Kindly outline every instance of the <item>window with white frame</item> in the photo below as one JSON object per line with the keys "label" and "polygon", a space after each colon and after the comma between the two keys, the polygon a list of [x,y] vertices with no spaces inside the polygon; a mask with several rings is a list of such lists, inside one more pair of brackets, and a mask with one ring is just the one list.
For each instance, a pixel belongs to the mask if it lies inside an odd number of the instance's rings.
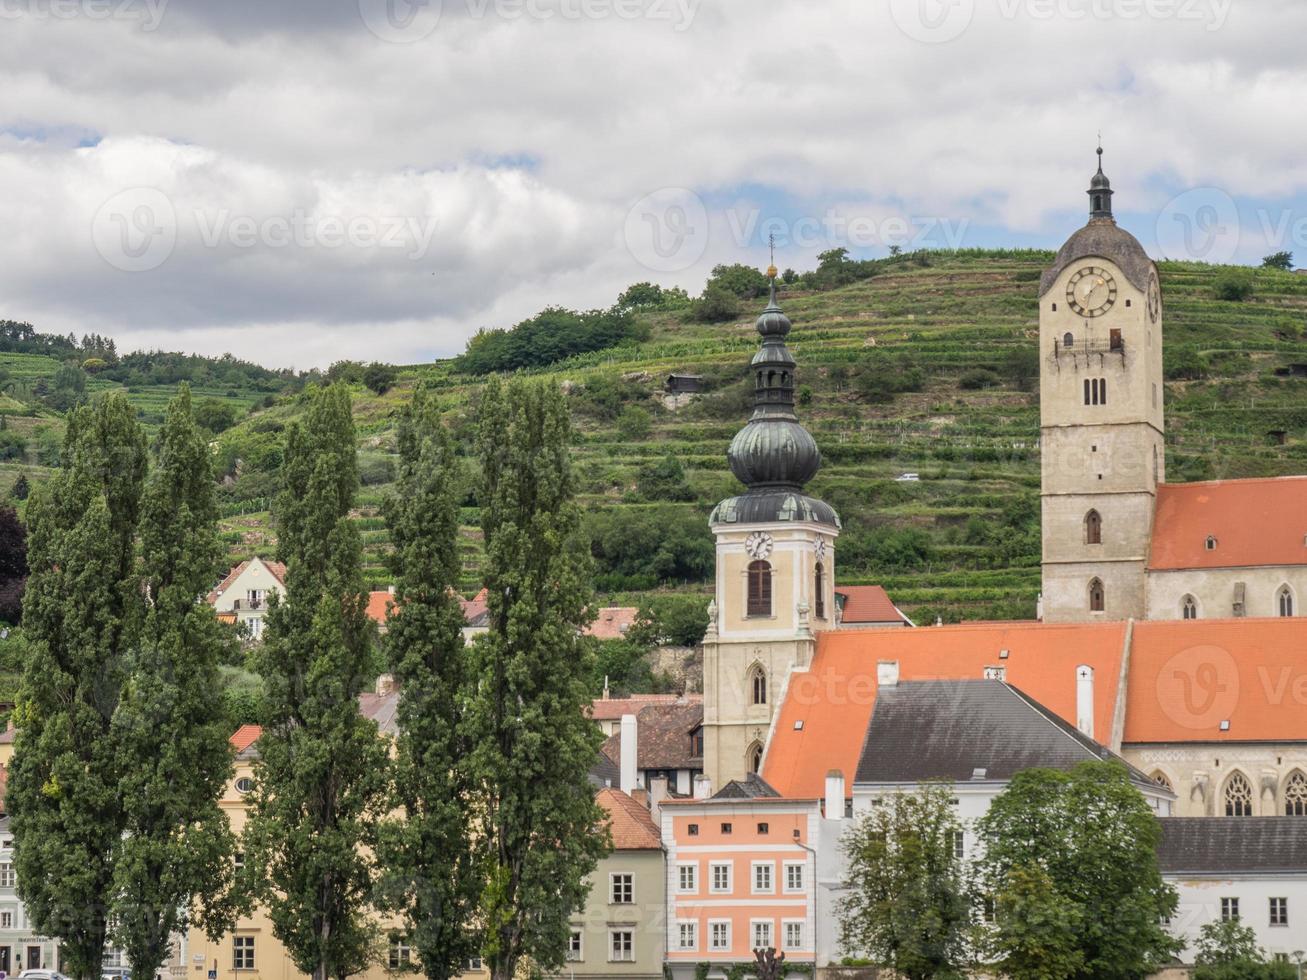
{"label": "window with white frame", "polygon": [[1221,905],[1221,917],[1222,921],[1239,920],[1239,899],[1236,897],[1224,897],[1220,899]]}
{"label": "window with white frame", "polygon": [[732,866],[730,862],[712,862],[710,866],[710,890],[715,893],[731,892],[731,870]]}
{"label": "window with white frame", "polygon": [[575,926],[571,926],[570,931],[566,956],[566,960],[570,962],[581,962],[583,959],[583,930]]}
{"label": "window with white frame", "polygon": [[784,950],[800,950],[803,946],[803,938],[804,922],[800,920],[784,922],[783,943]]}
{"label": "window with white frame", "polygon": [[785,873],[784,886],[785,892],[801,892],[804,887],[804,863],[796,862],[787,862],[784,867]]}
{"label": "window with white frame", "polygon": [[391,940],[388,953],[388,963],[391,970],[399,970],[407,968],[412,962],[412,950],[403,937],[396,937]]}
{"label": "window with white frame", "polygon": [[952,841],[954,857],[960,860],[965,857],[965,832],[961,831],[954,831],[952,834]]}
{"label": "window with white frame", "polygon": [[752,943],[752,950],[774,948],[773,935],[773,923],[769,920],[755,920],[751,923]]}
{"label": "window with white frame", "polygon": [[731,945],[731,925],[729,920],[710,921],[710,949],[716,951],[729,950]]}
{"label": "window with white frame", "polygon": [[1271,897],[1269,900],[1269,924],[1272,926],[1288,926],[1287,897]]}
{"label": "window with white frame", "polygon": [[752,867],[752,892],[767,894],[774,892],[774,862],[753,862]]}
{"label": "window with white frame", "polygon": [[610,903],[615,904],[630,904],[634,903],[633,888],[633,875],[629,873],[611,873],[610,878]]}
{"label": "window with white frame", "polygon": [[610,930],[610,962],[634,962],[633,930],[622,930]]}
{"label": "window with white frame", "polygon": [[678,891],[682,893],[696,893],[698,890],[697,877],[698,864],[682,864],[678,866]]}
{"label": "window with white frame", "polygon": [[233,970],[253,970],[255,966],[255,936],[233,936]]}
{"label": "window with white frame", "polygon": [[697,922],[680,922],[678,925],[678,949],[688,951],[698,950]]}
{"label": "window with white frame", "polygon": [[12,929],[14,922],[14,912],[7,910],[5,911],[0,911],[0,929]]}
{"label": "window with white frame", "polygon": [[15,887],[15,874],[12,862],[4,862],[0,864],[0,888],[11,888]]}

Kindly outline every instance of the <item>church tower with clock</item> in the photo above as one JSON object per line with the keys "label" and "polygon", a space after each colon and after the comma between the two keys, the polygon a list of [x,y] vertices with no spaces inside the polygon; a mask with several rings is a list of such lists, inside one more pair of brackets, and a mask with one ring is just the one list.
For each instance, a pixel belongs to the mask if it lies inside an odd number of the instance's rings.
{"label": "church tower with clock", "polygon": [[1090,221],[1066,241],[1040,283],[1042,542],[1043,619],[1049,623],[1144,618],[1146,611],[1146,575],[1157,489],[1164,480],[1162,309],[1157,268],[1138,241],[1114,222],[1111,183],[1103,172],[1100,146],[1098,171],[1090,181]]}
{"label": "church tower with clock", "polygon": [[746,492],[719,503],[708,519],[716,540],[716,590],[704,643],[704,770],[715,792],[727,782],[761,770],[770,727],[793,669],[807,668],[814,654],[815,632],[835,628],[834,547],[841,525],[832,507],[803,493],[804,486],[820,468],[820,452],[811,434],[800,424],[795,413],[796,363],[785,343],[792,324],[777,305],[774,265],[769,302],[756,324],[762,343],[749,365],[755,405],[752,416],[731,442],[727,455],[732,472],[746,486]]}

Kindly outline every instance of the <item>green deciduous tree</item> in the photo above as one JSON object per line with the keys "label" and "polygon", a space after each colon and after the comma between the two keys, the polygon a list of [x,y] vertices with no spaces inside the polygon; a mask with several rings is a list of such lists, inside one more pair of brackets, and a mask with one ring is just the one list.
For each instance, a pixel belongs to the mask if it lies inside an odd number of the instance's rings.
{"label": "green deciduous tree", "polygon": [[1236,918],[1206,923],[1200,931],[1193,975],[1194,980],[1296,980],[1299,971],[1287,962],[1269,962],[1264,950],[1258,946],[1255,929],[1242,925]]}
{"label": "green deciduous tree", "polygon": [[29,503],[29,575],[24,602],[24,623],[28,652],[16,718],[19,727],[7,798],[15,839],[15,864],[20,892],[35,931],[61,940],[64,970],[77,978],[98,977],[109,927],[114,858],[124,830],[124,800],[118,784],[116,748],[109,729],[120,698],[127,647],[138,627],[139,595],[134,573],[134,536],[146,463],[145,439],[125,398],[114,396],[75,410],[70,418],[63,451],[64,466]]}
{"label": "green deciduous tree", "polygon": [[219,664],[226,654],[227,636],[209,604],[200,601],[222,556],[207,442],[193,420],[188,385],[170,405],[159,439],[157,463],[145,487],[140,524],[141,572],[137,594],[147,606],[139,636],[127,664],[127,680],[112,726],[112,744],[118,755],[119,791],[124,809],[124,834],[114,866],[114,937],[139,980],[151,980],[168,957],[171,935],[188,927],[193,897],[201,896],[205,910],[215,913],[210,932],[217,936],[230,924],[220,901],[232,878],[232,837],[227,817],[217,803],[231,771],[230,734],[219,698]]}
{"label": "green deciduous tree", "polygon": [[844,950],[869,957],[909,980],[962,977],[969,960],[968,938],[972,917],[967,869],[955,849],[957,837],[963,830],[951,804],[952,790],[944,785],[929,785],[914,793],[889,794],[848,832],[842,844],[847,860],[846,893],[838,909]]}
{"label": "green deciduous tree", "polygon": [[417,954],[421,970],[431,980],[445,980],[462,972],[464,962],[479,950],[473,920],[483,885],[473,850],[467,763],[470,750],[463,713],[467,667],[462,633],[463,615],[454,586],[459,576],[459,502],[463,493],[458,462],[434,402],[421,389],[401,416],[399,428],[399,475],[395,494],[385,502],[385,515],[395,550],[392,564],[396,577],[396,604],[390,615],[386,643],[389,662],[403,693],[399,706],[394,805],[403,817],[384,824],[381,849],[384,891],[391,906],[404,913],[409,925],[408,941]]}
{"label": "green deciduous tree", "polygon": [[1049,875],[1037,866],[1017,866],[1009,871],[998,892],[991,899],[998,927],[991,932],[987,951],[994,965],[1010,980],[1069,980],[1080,975],[1084,964],[1084,954],[1080,947],[1078,934],[1083,925],[1081,907],[1063,902]]}
{"label": "green deciduous tree", "polygon": [[[1131,780],[1127,769],[1118,762],[1090,762],[1067,771],[1035,769],[1019,773],[994,801],[979,825],[985,855],[980,876],[988,893],[999,897],[1023,881],[1039,885],[1033,893],[1028,883],[1016,897],[1039,905],[1048,931],[1044,941],[1064,955],[1074,948],[1084,960],[1071,977],[1099,980],[1131,980],[1147,975],[1180,947],[1162,926],[1178,904],[1175,891],[1161,879],[1156,854],[1160,831],[1155,814]],[[1015,915],[1005,916],[1001,902],[996,926],[998,946],[1015,952],[1032,949],[1033,939],[1019,934],[1029,927]]]}
{"label": "green deciduous tree", "polygon": [[470,761],[485,819],[477,838],[489,870],[481,911],[486,933],[484,952],[494,980],[511,980],[525,962],[544,972],[562,967],[570,916],[585,903],[589,875],[606,849],[600,810],[585,776],[603,738],[584,713],[589,660],[580,632],[590,618],[589,568],[573,493],[571,430],[566,404],[557,389],[544,383],[518,380],[506,388],[493,380],[483,392],[478,443],[483,464],[482,525],[486,542],[485,577],[491,629],[472,646],[475,694],[470,703],[470,729],[475,745]]}
{"label": "green deciduous tree", "polygon": [[275,504],[279,559],[287,563],[286,597],[270,606],[265,641],[255,662],[266,689],[264,733],[257,744],[259,755],[245,850],[277,935],[298,968],[318,980],[347,977],[363,970],[375,955],[376,924],[371,909],[375,879],[376,824],[386,801],[387,754],[375,724],[361,715],[357,701],[370,679],[370,624],[366,616],[358,531],[348,519],[358,488],[355,441],[348,389],[339,384],[313,393],[305,420],[288,428],[282,491]]}
{"label": "green deciduous tree", "polygon": [[1267,256],[1263,260],[1263,267],[1268,268],[1286,271],[1292,270],[1293,266],[1293,254],[1289,251],[1281,251]]}

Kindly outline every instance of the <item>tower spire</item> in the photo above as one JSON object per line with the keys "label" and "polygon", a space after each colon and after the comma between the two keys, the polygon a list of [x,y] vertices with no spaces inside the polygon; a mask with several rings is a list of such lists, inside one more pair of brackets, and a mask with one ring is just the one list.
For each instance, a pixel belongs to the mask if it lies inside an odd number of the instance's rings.
{"label": "tower spire", "polygon": [[1103,171],[1102,165],[1103,149],[1099,132],[1099,144],[1097,148],[1098,168],[1092,179],[1088,193],[1091,202],[1090,213],[1091,220],[1096,219],[1114,220],[1112,210],[1112,200],[1113,192],[1110,181]]}

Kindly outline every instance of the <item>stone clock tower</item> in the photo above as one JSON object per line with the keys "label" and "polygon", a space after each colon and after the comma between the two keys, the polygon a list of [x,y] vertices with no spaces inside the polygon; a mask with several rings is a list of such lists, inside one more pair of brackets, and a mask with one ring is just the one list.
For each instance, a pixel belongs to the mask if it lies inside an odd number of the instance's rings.
{"label": "stone clock tower", "polygon": [[1099,167],[1090,185],[1090,221],[1064,244],[1040,282],[1040,303],[1043,616],[1048,623],[1144,618],[1146,574],[1157,487],[1164,480],[1162,306],[1157,269],[1138,241],[1115,223],[1112,212],[1112,189],[1104,171],[1099,147]]}
{"label": "stone clock tower", "polygon": [[802,489],[820,467],[820,454],[812,436],[799,424],[795,411],[795,361],[784,343],[792,324],[776,303],[774,266],[770,302],[756,323],[763,344],[750,363],[756,403],[752,417],[733,440],[727,453],[731,469],[748,491],[719,504],[708,519],[716,539],[716,592],[704,645],[704,767],[714,789],[760,769],[771,722],[793,668],[806,668],[814,655],[814,632],[834,628],[836,621],[834,594],[834,544],[841,526],[831,506],[803,494]]}

